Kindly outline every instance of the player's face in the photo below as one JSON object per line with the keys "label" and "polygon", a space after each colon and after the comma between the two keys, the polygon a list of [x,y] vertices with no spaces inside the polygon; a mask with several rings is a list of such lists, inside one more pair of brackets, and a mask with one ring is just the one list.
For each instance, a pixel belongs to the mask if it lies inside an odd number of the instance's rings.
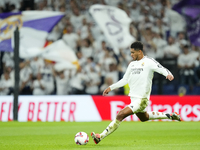
{"label": "player's face", "polygon": [[140,51],[137,51],[132,48],[130,49],[131,53],[131,57],[134,59],[132,60],[138,60],[138,56]]}

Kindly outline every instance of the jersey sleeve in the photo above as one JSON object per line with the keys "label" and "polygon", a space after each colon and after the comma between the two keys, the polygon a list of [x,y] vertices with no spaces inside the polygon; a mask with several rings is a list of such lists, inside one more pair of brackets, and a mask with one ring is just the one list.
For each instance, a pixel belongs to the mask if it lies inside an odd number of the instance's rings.
{"label": "jersey sleeve", "polygon": [[113,90],[117,88],[121,87],[127,84],[128,83],[128,79],[130,75],[131,71],[131,65],[130,64],[132,63],[130,63],[122,79],[115,83],[110,86],[110,89]]}
{"label": "jersey sleeve", "polygon": [[152,58],[151,57],[152,60],[151,67],[153,71],[158,73],[161,74],[166,77],[167,75],[171,74],[172,76],[172,74],[168,69],[164,67],[158,62]]}

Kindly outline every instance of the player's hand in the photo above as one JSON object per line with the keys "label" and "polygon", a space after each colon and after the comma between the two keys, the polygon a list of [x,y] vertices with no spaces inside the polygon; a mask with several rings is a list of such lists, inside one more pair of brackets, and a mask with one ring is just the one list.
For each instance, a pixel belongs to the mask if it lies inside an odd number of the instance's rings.
{"label": "player's hand", "polygon": [[105,96],[111,91],[110,87],[109,87],[105,89],[103,93],[103,96]]}
{"label": "player's hand", "polygon": [[170,74],[168,75],[167,75],[166,79],[169,79],[167,80],[172,81],[174,78],[174,76]]}

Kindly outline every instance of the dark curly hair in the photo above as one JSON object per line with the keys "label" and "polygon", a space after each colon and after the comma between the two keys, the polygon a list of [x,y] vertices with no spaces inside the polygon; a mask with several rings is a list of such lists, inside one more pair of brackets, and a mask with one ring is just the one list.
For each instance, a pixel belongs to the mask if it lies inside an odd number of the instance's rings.
{"label": "dark curly hair", "polygon": [[132,48],[137,51],[141,50],[142,52],[143,50],[143,44],[139,41],[135,41],[137,42],[132,43],[130,48]]}

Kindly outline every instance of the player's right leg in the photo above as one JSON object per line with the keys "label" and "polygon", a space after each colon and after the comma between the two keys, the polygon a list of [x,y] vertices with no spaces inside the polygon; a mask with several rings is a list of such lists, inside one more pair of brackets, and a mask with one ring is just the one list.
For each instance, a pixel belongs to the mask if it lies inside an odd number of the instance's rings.
{"label": "player's right leg", "polygon": [[165,119],[176,120],[181,121],[181,118],[179,114],[175,112],[170,114],[168,113],[158,112],[152,111],[154,112],[140,112],[135,114],[138,116],[138,117],[142,122],[145,121],[159,119]]}
{"label": "player's right leg", "polygon": [[119,112],[116,117],[116,119],[112,121],[104,131],[100,134],[96,134],[93,132],[92,131],[91,135],[95,143],[98,144],[100,141],[113,132],[118,128],[122,120],[128,116],[133,114],[133,111],[128,107],[126,107],[120,111]]}
{"label": "player's right leg", "polygon": [[177,112],[172,112],[174,113],[170,114],[170,117],[172,120],[176,120],[181,121],[181,117],[180,116]]}
{"label": "player's right leg", "polygon": [[149,120],[162,119],[167,119],[181,121],[181,119],[180,115],[176,112],[174,112],[170,114],[169,113],[157,112],[151,111],[153,112],[147,112],[149,116]]}

